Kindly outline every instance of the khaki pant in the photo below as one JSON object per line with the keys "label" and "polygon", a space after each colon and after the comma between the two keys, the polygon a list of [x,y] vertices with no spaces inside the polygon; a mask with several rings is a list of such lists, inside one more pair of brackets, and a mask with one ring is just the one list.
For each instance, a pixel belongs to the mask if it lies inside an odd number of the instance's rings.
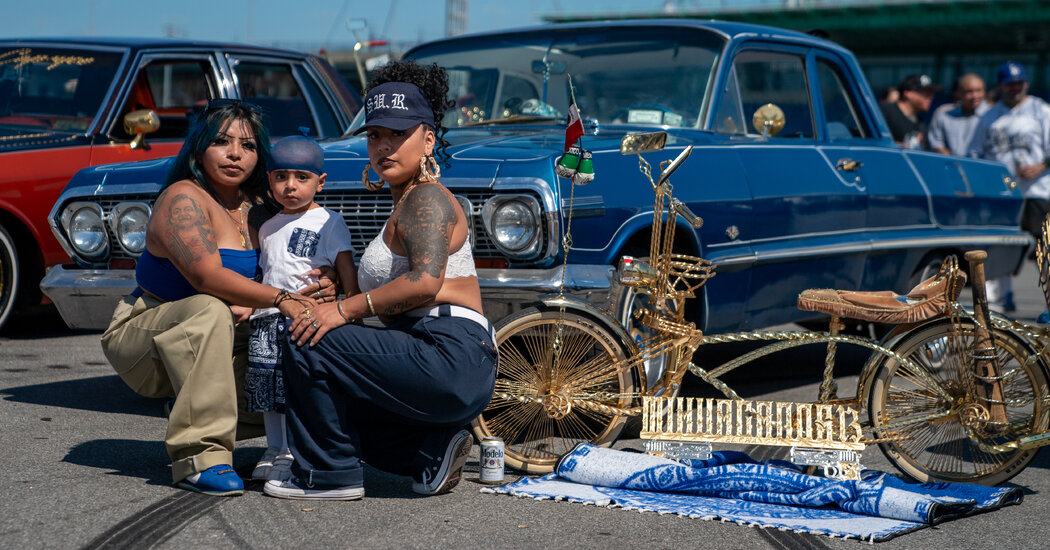
{"label": "khaki pant", "polygon": [[172,461],[173,482],[220,464],[232,464],[239,410],[243,404],[243,384],[247,363],[248,323],[234,324],[229,306],[213,296],[200,294],[172,302],[161,302],[148,296],[136,298],[128,295],[115,309],[110,326],[102,336],[102,347],[105,355],[123,381],[136,392],[147,397],[176,397],[169,416],[165,444]]}

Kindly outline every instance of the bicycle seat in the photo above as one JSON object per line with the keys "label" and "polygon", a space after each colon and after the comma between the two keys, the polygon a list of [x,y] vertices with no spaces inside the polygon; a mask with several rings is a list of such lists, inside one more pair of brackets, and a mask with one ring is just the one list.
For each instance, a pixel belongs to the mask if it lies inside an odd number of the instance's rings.
{"label": "bicycle seat", "polygon": [[949,302],[957,299],[966,281],[966,275],[958,267],[956,258],[952,256],[945,260],[937,274],[921,282],[904,296],[891,291],[852,291],[829,289],[807,289],[798,296],[798,306],[799,310],[819,312],[838,317],[878,323],[903,324],[925,321],[943,315]]}

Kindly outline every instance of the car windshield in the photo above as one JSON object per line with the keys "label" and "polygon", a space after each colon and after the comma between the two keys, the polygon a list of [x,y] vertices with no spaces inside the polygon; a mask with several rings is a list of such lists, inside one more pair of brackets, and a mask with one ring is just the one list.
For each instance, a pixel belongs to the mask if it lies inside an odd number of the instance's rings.
{"label": "car windshield", "polygon": [[419,48],[409,56],[421,64],[435,63],[449,71],[451,97],[457,104],[446,116],[444,122],[447,127],[558,120],[563,123],[570,103],[570,76],[577,106],[584,121],[602,124],[619,124],[697,127],[703,110],[708,82],[724,40],[713,32],[696,28],[685,29],[652,27],[612,29],[595,27],[536,32],[442,42]]}
{"label": "car windshield", "polygon": [[97,114],[124,54],[117,52],[67,48],[0,45],[0,124],[36,130],[53,130],[79,132],[86,131]]}

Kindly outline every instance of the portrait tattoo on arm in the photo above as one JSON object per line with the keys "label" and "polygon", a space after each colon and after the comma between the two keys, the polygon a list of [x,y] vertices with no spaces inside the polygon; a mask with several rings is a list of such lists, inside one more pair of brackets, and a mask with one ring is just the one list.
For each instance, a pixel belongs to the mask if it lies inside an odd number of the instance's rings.
{"label": "portrait tattoo on arm", "polygon": [[188,266],[202,259],[205,254],[214,254],[218,249],[215,234],[211,227],[209,220],[193,198],[185,194],[178,194],[168,204],[168,220],[167,235],[168,247],[171,254],[171,260],[182,266]]}

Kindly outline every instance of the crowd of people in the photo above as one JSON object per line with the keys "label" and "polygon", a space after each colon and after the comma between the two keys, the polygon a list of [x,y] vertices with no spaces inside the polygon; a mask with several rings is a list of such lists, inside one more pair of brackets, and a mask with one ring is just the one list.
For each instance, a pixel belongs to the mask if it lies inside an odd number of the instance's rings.
{"label": "crowd of people", "polygon": [[[927,126],[923,116],[929,109],[938,88],[926,74],[908,75],[893,92],[884,94],[881,108],[894,139],[902,147],[933,150],[941,153],[995,160],[1003,163],[1019,186],[1024,199],[1021,227],[1038,239],[1041,235],[1042,224],[1050,208],[1050,103],[1029,94],[1029,81],[1025,66],[1011,60],[997,68],[995,88],[989,96],[983,78],[970,72],[956,79],[953,89],[954,102],[943,105],[934,111]],[[991,307],[1007,312],[1016,310],[1010,277],[1002,277],[988,282],[988,296]]]}

